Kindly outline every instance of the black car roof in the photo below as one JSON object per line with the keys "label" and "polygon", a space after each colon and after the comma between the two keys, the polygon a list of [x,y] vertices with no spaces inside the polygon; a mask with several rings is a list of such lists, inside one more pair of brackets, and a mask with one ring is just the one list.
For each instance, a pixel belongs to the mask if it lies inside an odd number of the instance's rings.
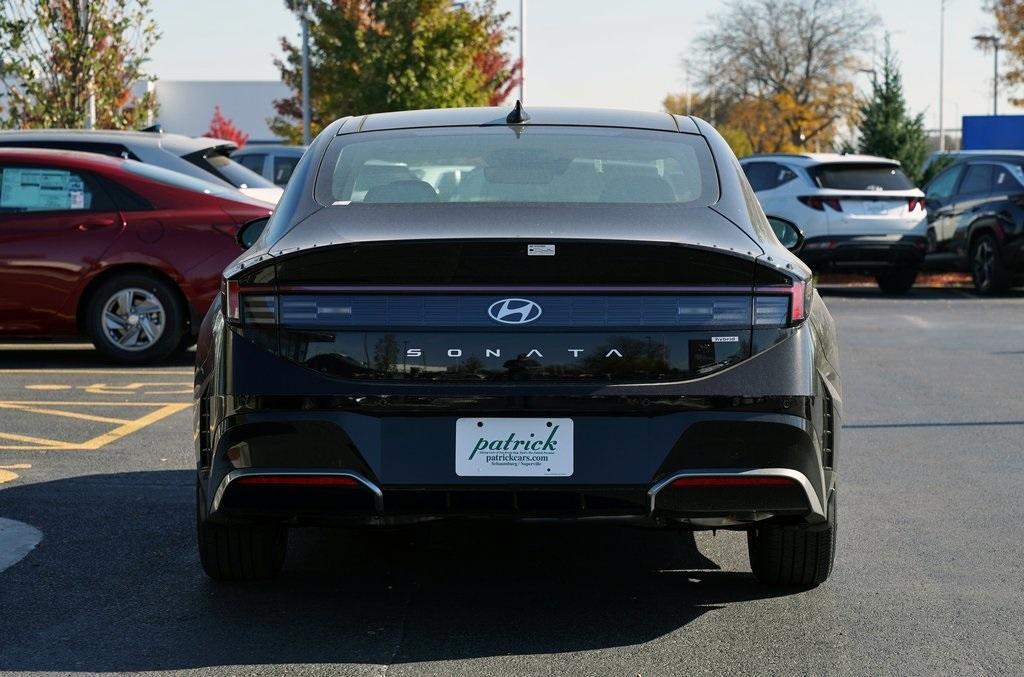
{"label": "black car roof", "polygon": [[[692,133],[699,133],[697,127],[690,118],[667,113],[605,109],[558,107],[526,107],[529,118],[523,125],[567,125],[617,127]],[[508,125],[506,118],[513,108],[509,107],[432,109],[371,114],[348,119],[339,130],[339,134],[397,129],[458,126]]]}

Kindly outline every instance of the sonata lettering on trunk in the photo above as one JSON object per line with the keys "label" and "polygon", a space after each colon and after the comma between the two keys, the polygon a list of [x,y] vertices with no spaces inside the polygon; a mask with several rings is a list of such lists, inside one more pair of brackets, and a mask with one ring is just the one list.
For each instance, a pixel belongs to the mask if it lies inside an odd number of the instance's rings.
{"label": "sonata lettering on trunk", "polygon": [[[405,357],[412,358],[416,358],[425,357],[425,352],[423,348],[414,347],[406,349]],[[485,357],[492,358],[502,358],[502,350],[500,347],[484,348]],[[447,357],[455,359],[461,358],[464,354],[462,348],[454,347],[446,349],[446,353]],[[623,358],[624,356],[618,349],[613,348],[604,353],[604,357],[608,358],[612,357]],[[544,358],[544,355],[540,349],[532,348],[524,355],[528,357]],[[574,358],[579,358],[586,350],[579,348],[569,348],[565,350]]]}

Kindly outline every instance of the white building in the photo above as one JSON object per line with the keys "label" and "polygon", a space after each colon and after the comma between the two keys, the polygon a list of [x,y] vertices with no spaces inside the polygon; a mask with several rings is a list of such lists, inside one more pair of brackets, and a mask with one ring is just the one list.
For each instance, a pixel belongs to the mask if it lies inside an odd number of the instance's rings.
{"label": "white building", "polygon": [[199,136],[206,132],[214,113],[215,106],[219,106],[224,117],[230,119],[237,128],[249,135],[248,143],[275,142],[281,141],[269,129],[268,122],[275,114],[273,101],[291,96],[291,90],[281,81],[184,81],[158,80],[147,85],[155,90],[158,106],[158,113],[153,122],[162,125],[165,132],[181,133],[190,136]]}

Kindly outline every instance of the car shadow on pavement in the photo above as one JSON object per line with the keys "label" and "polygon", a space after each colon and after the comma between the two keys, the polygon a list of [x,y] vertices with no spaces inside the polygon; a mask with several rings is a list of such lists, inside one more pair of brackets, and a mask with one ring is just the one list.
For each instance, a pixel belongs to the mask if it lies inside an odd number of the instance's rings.
{"label": "car shadow on pavement", "polygon": [[115,362],[93,348],[91,344],[43,343],[4,343],[0,348],[0,369],[42,369],[58,371],[65,369],[123,369],[126,373],[133,369],[144,368],[193,367],[195,358],[195,350],[179,350],[160,362],[144,365],[127,365]]}
{"label": "car shadow on pavement", "polygon": [[109,672],[182,669],[218,666],[338,663],[385,664],[523,654],[558,653],[636,645],[661,637],[726,604],[786,594],[757,584],[748,572],[724,572],[699,552],[690,533],[612,527],[441,523],[382,530],[295,529],[283,577],[267,583],[215,584],[202,576],[194,549],[193,476],[188,470],[92,475],[0,489],[0,516],[30,523],[45,534],[36,550],[0,576],[0,671]]}

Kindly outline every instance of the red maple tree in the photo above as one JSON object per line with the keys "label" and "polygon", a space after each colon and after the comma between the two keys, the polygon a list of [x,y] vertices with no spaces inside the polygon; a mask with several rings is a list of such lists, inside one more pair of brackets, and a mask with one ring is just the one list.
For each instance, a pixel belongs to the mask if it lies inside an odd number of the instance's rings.
{"label": "red maple tree", "polygon": [[225,139],[236,143],[239,148],[243,147],[250,136],[236,127],[231,119],[226,118],[222,113],[218,104],[214,109],[214,113],[207,131],[203,136],[211,138]]}

